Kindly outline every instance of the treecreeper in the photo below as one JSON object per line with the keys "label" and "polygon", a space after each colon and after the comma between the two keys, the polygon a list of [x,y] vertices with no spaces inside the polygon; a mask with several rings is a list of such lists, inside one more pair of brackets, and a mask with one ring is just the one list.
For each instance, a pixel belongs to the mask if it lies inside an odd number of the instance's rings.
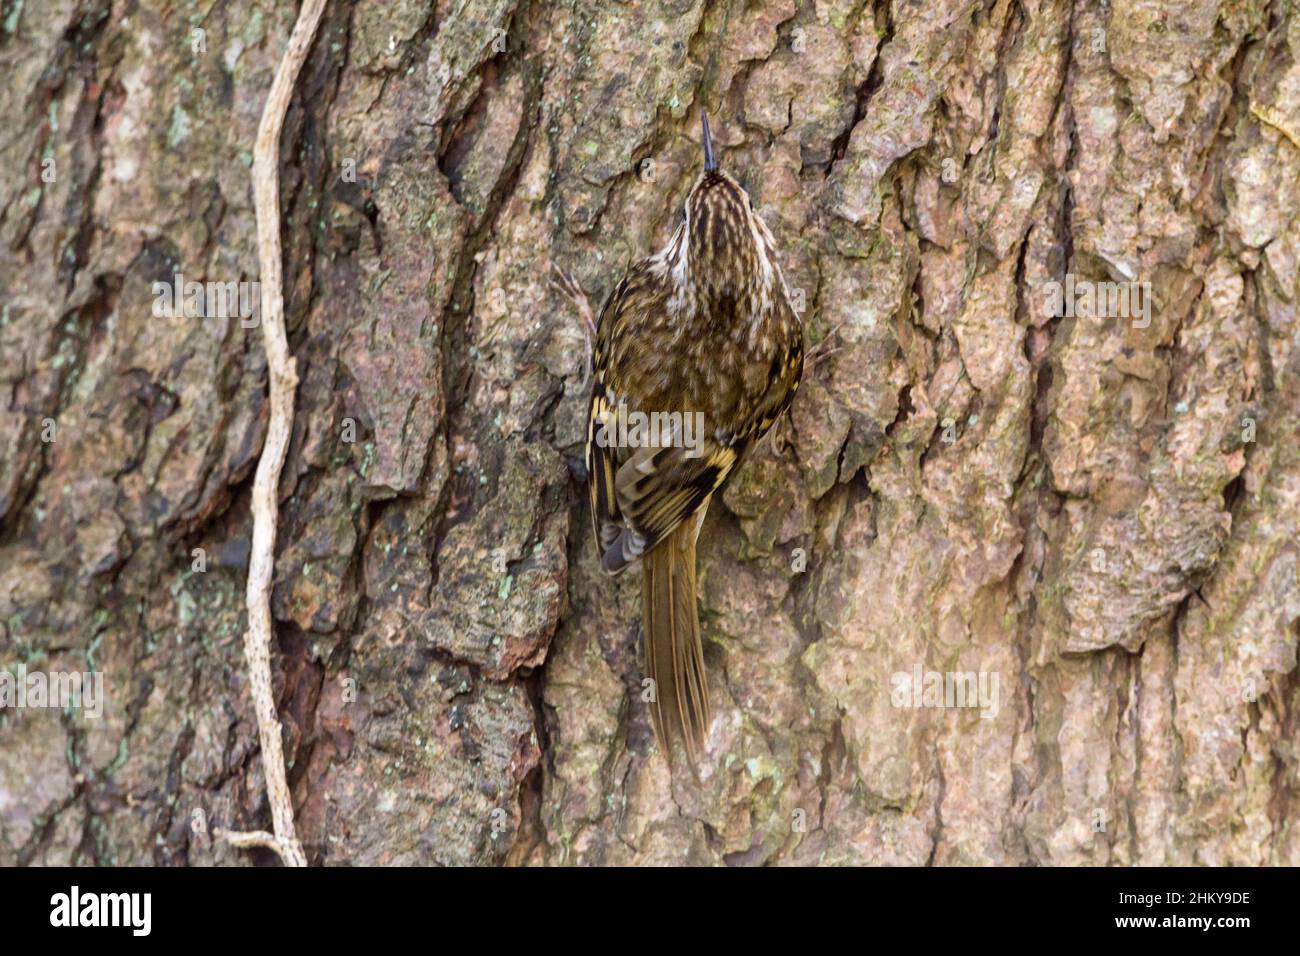
{"label": "treecreeper", "polygon": [[671,761],[675,741],[680,740],[692,767],[700,757],[710,723],[710,704],[697,607],[696,544],[709,503],[752,448],[790,406],[805,364],[802,329],[779,265],[773,236],[738,181],[719,167],[706,114],[702,110],[703,169],[688,195],[677,230],[662,250],[635,263],[612,291],[600,312],[596,330],[586,452],[593,528],[603,570],[614,576],[638,561],[642,564],[644,674],[649,680],[651,718],[661,745]]}

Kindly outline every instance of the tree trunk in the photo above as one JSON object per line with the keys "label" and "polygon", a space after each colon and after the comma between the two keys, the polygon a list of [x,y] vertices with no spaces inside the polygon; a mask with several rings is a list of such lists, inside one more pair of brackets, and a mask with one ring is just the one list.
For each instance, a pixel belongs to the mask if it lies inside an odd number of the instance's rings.
{"label": "tree trunk", "polygon": [[[284,127],[281,176],[286,316],[301,381],[284,476],[273,596],[275,683],[299,833],[312,863],[1300,864],[1297,642],[1300,496],[1297,270],[1300,236],[1300,20],[1287,0],[645,0],[629,2],[330,0]],[[252,477],[267,426],[266,363],[255,318],[218,302],[187,310],[185,283],[252,283],[258,276],[250,165],[260,110],[295,17],[294,4],[0,1],[0,291],[0,668],[103,674],[104,706],[0,711],[0,863],[271,863],[212,839],[213,828],[268,829],[270,819],[242,650]],[[639,575],[606,579],[596,564],[581,464],[588,389],[582,323],[548,278],[553,263],[574,273],[597,305],[631,262],[664,244],[700,165],[699,108],[708,107],[723,165],[745,185],[775,235],[813,353],[790,418],[762,443],[711,510],[700,540],[701,616],[715,717],[699,779],[669,773],[641,701]]]}

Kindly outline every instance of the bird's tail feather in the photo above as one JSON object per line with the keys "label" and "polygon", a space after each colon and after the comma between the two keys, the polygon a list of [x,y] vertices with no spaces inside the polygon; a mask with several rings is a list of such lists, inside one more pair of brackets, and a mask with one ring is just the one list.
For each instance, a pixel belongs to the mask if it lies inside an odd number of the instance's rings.
{"label": "bird's tail feather", "polygon": [[643,558],[643,622],[646,675],[653,680],[654,696],[650,711],[660,743],[671,760],[673,739],[682,740],[689,761],[693,767],[709,726],[709,700],[698,617],[696,586],[696,542],[700,521],[686,520]]}

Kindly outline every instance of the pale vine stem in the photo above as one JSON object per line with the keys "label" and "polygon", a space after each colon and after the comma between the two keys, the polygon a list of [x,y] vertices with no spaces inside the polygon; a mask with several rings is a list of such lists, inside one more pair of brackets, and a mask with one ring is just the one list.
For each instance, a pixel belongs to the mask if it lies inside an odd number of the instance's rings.
{"label": "pale vine stem", "polygon": [[252,495],[253,534],[246,594],[248,623],[244,647],[260,740],[262,763],[272,815],[274,834],[219,832],[219,836],[237,847],[264,846],[275,850],[287,866],[304,867],[307,859],[295,833],[292,801],[287,782],[279,721],[272,690],[270,655],[272,641],[271,592],[278,507],[277,490],[294,418],[294,395],[297,383],[296,363],[288,348],[283,311],[279,194],[279,157],[281,132],[296,79],[315,36],[326,0],[304,0],[266,101],[258,129],[252,172],[257,227],[261,298],[261,320],[269,380],[270,410],[267,434],[258,465]]}

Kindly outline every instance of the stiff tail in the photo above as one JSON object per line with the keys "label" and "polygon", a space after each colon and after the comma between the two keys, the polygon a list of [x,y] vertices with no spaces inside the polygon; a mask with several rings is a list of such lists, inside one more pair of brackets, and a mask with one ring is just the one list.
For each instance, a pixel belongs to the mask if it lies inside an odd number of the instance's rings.
{"label": "stiff tail", "polygon": [[702,746],[710,721],[706,675],[698,619],[696,587],[696,540],[703,515],[703,507],[696,521],[688,519],[643,557],[643,608],[644,649],[646,674],[655,682],[651,713],[659,741],[671,760],[673,738],[681,739],[692,767]]}

